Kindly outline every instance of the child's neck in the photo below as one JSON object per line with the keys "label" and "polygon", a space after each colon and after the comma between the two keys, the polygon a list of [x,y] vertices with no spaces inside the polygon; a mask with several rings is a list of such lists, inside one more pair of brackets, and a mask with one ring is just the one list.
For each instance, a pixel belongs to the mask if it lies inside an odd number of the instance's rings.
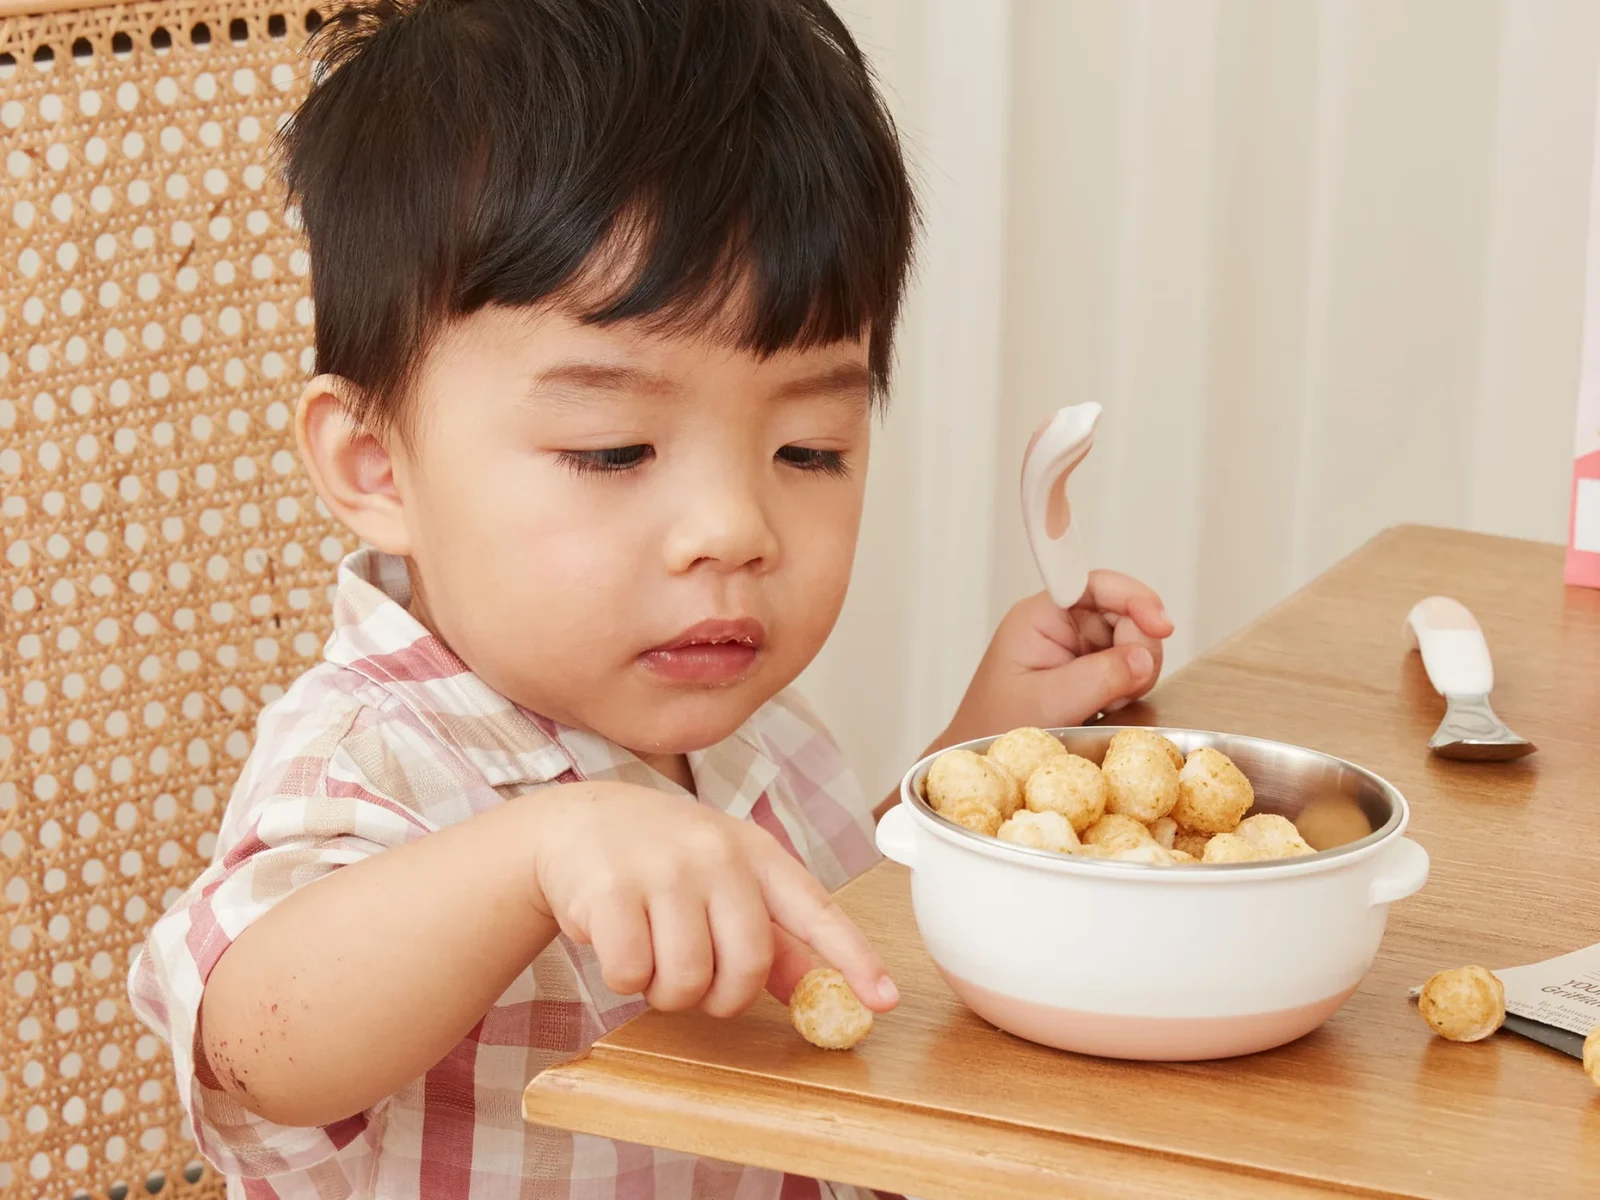
{"label": "child's neck", "polygon": [[697,795],[694,779],[686,756],[681,754],[649,754],[636,752],[636,757],[666,778],[683,788],[692,795]]}

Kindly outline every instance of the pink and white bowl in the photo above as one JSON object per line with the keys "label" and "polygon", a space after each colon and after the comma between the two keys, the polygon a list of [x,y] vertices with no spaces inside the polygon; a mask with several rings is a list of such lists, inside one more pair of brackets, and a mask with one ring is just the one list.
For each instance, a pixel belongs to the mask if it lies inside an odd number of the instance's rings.
{"label": "pink and white bowl", "polygon": [[[1361,808],[1374,831],[1359,840],[1294,860],[1195,867],[1165,867],[1059,855],[999,841],[964,829],[933,812],[922,793],[933,755],[914,766],[902,782],[902,801],[878,824],[877,845],[887,857],[910,868],[914,915],[929,955],[956,995],[978,1015],[1004,1031],[1046,1046],[1111,1058],[1182,1061],[1223,1058],[1268,1050],[1309,1034],[1340,1008],[1370,969],[1385,929],[1388,906],[1417,892],[1427,880],[1430,859],[1421,846],[1404,836],[1410,815],[1404,797],[1382,778],[1353,764],[1304,748],[1243,736],[1161,728],[1185,753],[1211,746],[1231,757],[1256,787],[1256,810],[1295,817],[1310,800],[1346,796]],[[1070,751],[1099,762],[1116,727],[1055,730]],[[982,752],[992,739],[979,739],[961,747]]]}

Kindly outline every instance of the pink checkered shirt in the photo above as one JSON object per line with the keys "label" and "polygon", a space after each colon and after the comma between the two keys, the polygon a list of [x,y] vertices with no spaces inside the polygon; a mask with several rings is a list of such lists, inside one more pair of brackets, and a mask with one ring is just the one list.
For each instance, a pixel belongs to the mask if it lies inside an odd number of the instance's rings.
{"label": "pink checkered shirt", "polygon": [[[324,1128],[286,1128],[249,1113],[220,1088],[197,1044],[197,1016],[207,975],[240,932],[290,893],[345,865],[481,813],[513,795],[544,784],[611,778],[675,789],[631,754],[601,738],[533,717],[493,691],[408,613],[409,584],[401,561],[363,550],[342,564],[333,631],[322,662],[261,715],[256,745],[225,812],[214,862],[155,926],[131,973],[134,1008],[172,1047],[179,1091],[201,1152],[229,1178],[230,1197],[328,1200],[339,1197],[561,1200],[792,1200],[870,1196],[861,1190],[525,1124],[520,1095],[534,1074],[574,1055],[645,1008],[639,996],[618,996],[605,987],[593,952],[562,937],[537,958],[461,1043],[423,1077],[369,1110]],[[700,802],[757,822],[796,854],[828,888],[839,886],[874,862],[870,811],[834,742],[805,703],[787,692],[765,705],[729,740],[689,757]]]}

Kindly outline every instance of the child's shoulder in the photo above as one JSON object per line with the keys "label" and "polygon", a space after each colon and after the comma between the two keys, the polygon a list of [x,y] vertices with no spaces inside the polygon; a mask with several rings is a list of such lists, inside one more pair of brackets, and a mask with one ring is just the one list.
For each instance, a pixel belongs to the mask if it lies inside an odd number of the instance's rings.
{"label": "child's shoulder", "polygon": [[361,674],[339,664],[323,661],[303,672],[283,694],[265,705],[258,715],[251,762],[331,754],[341,741],[363,724],[393,716],[401,710],[392,694]]}
{"label": "child's shoulder", "polygon": [[253,744],[229,804],[229,822],[256,813],[273,802],[307,800],[336,796],[392,803],[413,811],[419,786],[427,793],[426,778],[437,774],[440,783],[459,786],[464,775],[456,754],[392,690],[345,666],[325,661],[310,668],[282,695],[263,707],[257,719]]}

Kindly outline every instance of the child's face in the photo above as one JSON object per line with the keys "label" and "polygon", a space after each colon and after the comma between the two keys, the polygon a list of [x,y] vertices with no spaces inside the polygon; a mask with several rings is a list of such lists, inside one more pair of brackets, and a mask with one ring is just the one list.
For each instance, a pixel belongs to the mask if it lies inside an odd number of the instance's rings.
{"label": "child's face", "polygon": [[489,308],[452,327],[429,357],[416,402],[412,437],[388,439],[396,495],[417,590],[416,611],[481,678],[526,708],[645,753],[680,753],[721,741],[810,663],[832,629],[846,593],[861,516],[870,427],[866,341],[758,357],[697,337],[588,326],[558,314]]}

